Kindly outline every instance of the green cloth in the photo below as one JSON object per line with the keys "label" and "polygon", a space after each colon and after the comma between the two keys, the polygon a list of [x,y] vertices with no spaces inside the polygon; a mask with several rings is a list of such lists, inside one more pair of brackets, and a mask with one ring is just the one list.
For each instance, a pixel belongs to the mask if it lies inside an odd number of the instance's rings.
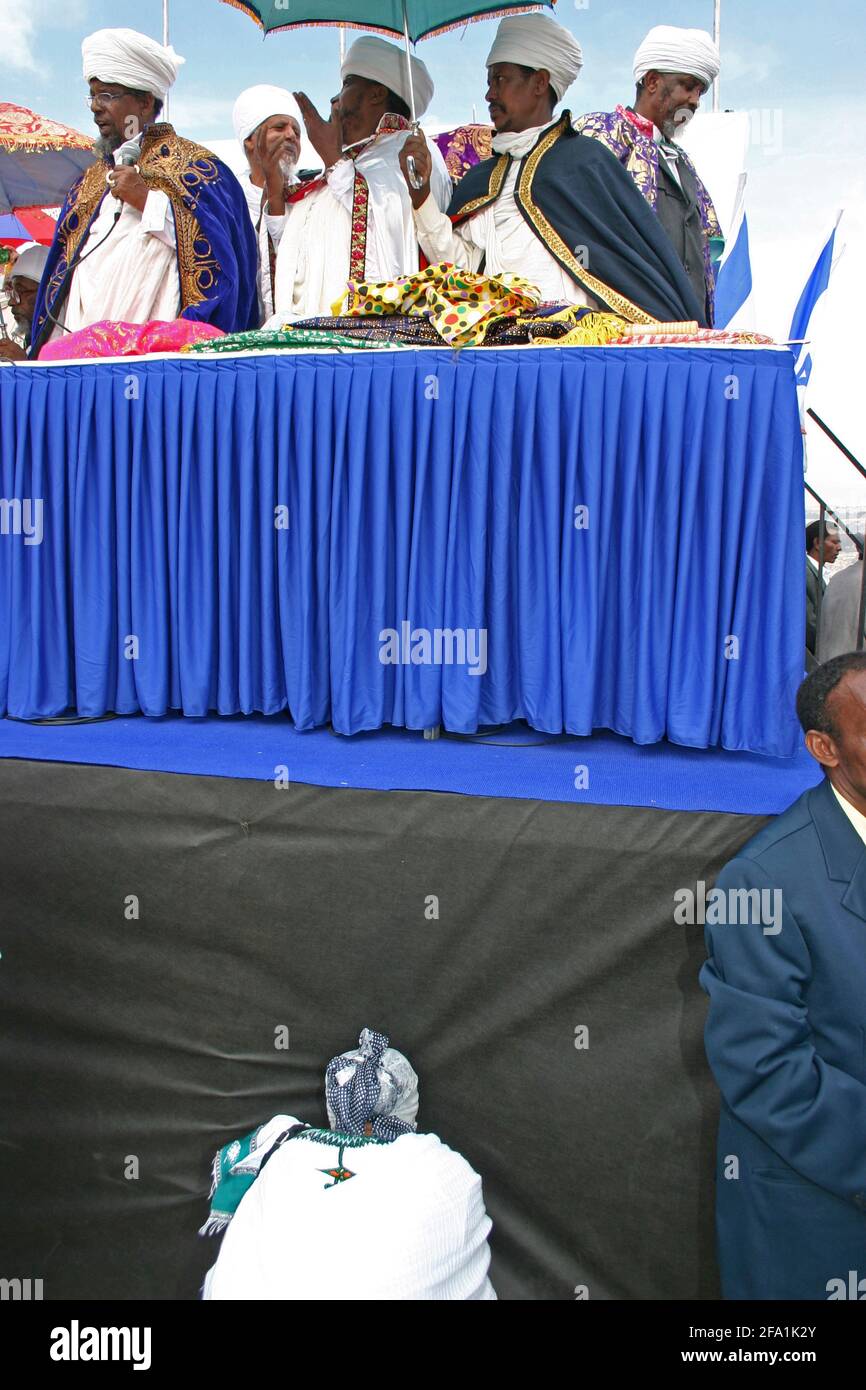
{"label": "green cloth", "polygon": [[353,338],[337,332],[314,329],[286,327],[282,330],[262,330],[228,335],[222,338],[191,345],[186,351],[194,353],[204,352],[213,353],[265,352],[280,350],[314,349],[327,348],[359,350],[386,348],[397,344]]}

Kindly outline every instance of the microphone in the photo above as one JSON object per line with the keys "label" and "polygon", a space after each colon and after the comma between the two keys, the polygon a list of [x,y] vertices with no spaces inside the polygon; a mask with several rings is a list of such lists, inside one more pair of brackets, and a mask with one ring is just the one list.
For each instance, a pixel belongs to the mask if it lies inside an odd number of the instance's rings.
{"label": "microphone", "polygon": [[[137,169],[141,151],[141,142],[142,136],[138,135],[122,144],[115,153],[115,167],[131,167]],[[116,224],[123,212],[123,204],[118,202],[114,220]],[[108,177],[110,183],[112,175]]]}
{"label": "microphone", "polygon": [[141,149],[141,135],[127,141],[115,152],[115,163],[127,167],[135,167],[140,159]]}

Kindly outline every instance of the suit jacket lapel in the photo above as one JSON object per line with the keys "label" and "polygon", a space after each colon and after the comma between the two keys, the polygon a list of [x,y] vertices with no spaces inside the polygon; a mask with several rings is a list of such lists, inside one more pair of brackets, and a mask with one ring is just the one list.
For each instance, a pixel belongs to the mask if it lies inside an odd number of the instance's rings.
{"label": "suit jacket lapel", "polygon": [[842,898],[842,906],[866,921],[866,847],[837,801],[829,780],[825,778],[823,782],[809,793],[810,810],[822,847],[830,878],[838,882],[848,882]]}

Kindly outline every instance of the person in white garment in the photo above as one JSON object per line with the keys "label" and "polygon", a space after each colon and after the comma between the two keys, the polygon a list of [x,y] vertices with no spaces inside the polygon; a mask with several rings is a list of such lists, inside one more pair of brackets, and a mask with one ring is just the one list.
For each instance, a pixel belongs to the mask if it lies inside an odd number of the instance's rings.
{"label": "person in white garment", "polygon": [[145,35],[126,29],[103,29],[87,37],[82,44],[83,75],[90,88],[87,100],[99,133],[95,146],[98,161],[74,184],[61,211],[36,311],[33,356],[45,342],[105,320],[136,324],[187,317],[232,332],[257,327],[255,240],[241,189],[233,174],[210,151],[177,135],[170,124],[159,122],[164,100],[185,60]]}
{"label": "person in white garment", "polygon": [[7,280],[9,301],[16,332],[21,341],[17,342],[11,338],[0,338],[0,358],[12,361],[25,360],[30,342],[37,295],[48,256],[48,248],[34,242],[21,247]]}
{"label": "person in white garment", "polygon": [[[583,64],[582,49],[570,31],[545,13],[536,12],[503,19],[487,59],[489,113],[494,127],[493,157],[476,165],[460,180],[446,215],[431,192],[425,142],[411,137],[400,153],[421,250],[431,264],[444,262],[489,275],[516,273],[539,288],[543,301],[609,311],[635,323],[705,320],[705,306],[698,303],[672,244],[625,170],[607,148],[576,133],[568,110],[556,118],[555,109],[579,75]],[[413,158],[422,186],[412,187],[408,159]]]}
{"label": "person in white garment", "polygon": [[[278,164],[272,158],[264,160],[268,182],[268,228],[278,245],[275,316],[269,326],[332,313],[333,304],[342,297],[348,280],[387,281],[419,270],[419,253],[410,200],[399,162],[400,150],[410,131],[409,80],[405,50],[380,38],[364,36],[350,46],[342,66],[342,86],[325,121],[302,92],[296,94],[310,142],[326,168],[323,178],[286,196]],[[453,187],[438,146],[422,136],[418,138],[427,153],[431,197],[439,209],[447,207]],[[424,62],[411,58],[416,111],[419,118],[428,109],[435,89]]]}
{"label": "person in white garment", "polygon": [[274,311],[274,281],[276,262],[276,247],[268,231],[265,215],[267,206],[266,181],[260,148],[268,160],[275,162],[282,175],[287,193],[314,175],[308,171],[297,172],[301,148],[301,112],[292,93],[280,87],[261,84],[246,89],[238,98],[233,109],[233,124],[236,137],[244,152],[248,166],[239,177],[248,205],[259,248],[259,302],[261,323],[270,318]]}
{"label": "person in white garment", "polygon": [[497,1298],[489,1279],[491,1221],[485,1210],[481,1179],[465,1159],[434,1135],[417,1133],[418,1078],[405,1056],[389,1047],[387,1035],[364,1029],[357,1048],[333,1058],[326,1071],[325,1094],[330,1129],[315,1129],[288,1115],[277,1116],[244,1139],[225,1145],[214,1158],[211,1214],[200,1234],[225,1233],[218,1259],[206,1277],[202,1297],[209,1300],[404,1301],[424,1300],[487,1301]]}

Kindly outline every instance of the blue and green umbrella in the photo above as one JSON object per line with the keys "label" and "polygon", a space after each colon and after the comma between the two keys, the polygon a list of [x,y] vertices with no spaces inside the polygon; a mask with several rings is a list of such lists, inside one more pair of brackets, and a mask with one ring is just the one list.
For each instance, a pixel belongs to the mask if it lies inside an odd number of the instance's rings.
{"label": "blue and green umbrella", "polygon": [[[404,38],[408,54],[410,44],[445,32],[472,21],[553,7],[555,0],[541,0],[537,3],[529,3],[525,0],[221,0],[226,4],[245,12],[261,27],[265,34],[304,27],[330,26],[380,32]],[[412,116],[415,123],[415,109],[410,70],[410,85]]]}

